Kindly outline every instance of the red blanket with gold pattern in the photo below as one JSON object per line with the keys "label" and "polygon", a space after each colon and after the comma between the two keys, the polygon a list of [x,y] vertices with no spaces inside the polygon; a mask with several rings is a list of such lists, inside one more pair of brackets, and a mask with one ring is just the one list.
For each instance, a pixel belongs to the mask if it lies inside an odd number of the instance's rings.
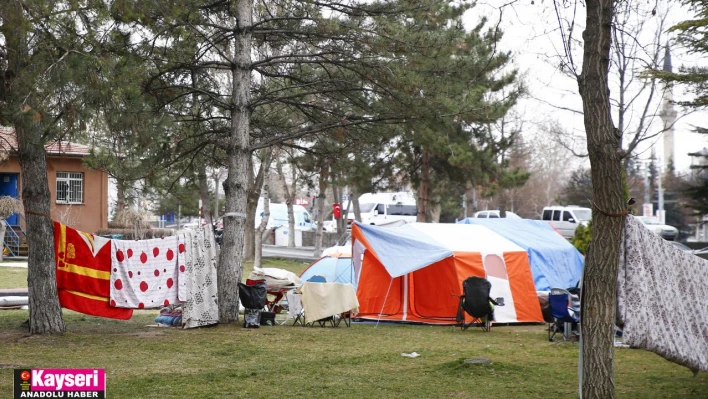
{"label": "red blanket with gold pattern", "polygon": [[133,313],[132,309],[123,309],[114,307],[109,301],[110,291],[111,259],[111,240],[73,229],[58,222],[54,222],[54,240],[56,267],[57,287],[61,306],[65,308],[89,315],[124,320],[130,319]]}

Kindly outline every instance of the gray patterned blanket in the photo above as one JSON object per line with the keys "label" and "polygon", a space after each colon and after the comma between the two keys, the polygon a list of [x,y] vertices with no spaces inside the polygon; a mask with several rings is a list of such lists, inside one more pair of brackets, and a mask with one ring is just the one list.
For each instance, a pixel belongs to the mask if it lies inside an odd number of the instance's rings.
{"label": "gray patterned blanket", "polygon": [[650,231],[637,219],[629,215],[626,219],[624,239],[619,261],[617,295],[617,324],[623,328],[623,339],[625,344],[644,348],[678,364],[684,365],[693,371],[708,371],[708,261],[678,249]]}

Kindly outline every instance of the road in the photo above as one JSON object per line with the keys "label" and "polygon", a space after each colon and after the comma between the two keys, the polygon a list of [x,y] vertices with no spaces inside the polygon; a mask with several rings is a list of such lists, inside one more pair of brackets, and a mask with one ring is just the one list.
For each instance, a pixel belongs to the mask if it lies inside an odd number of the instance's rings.
{"label": "road", "polygon": [[313,256],[314,247],[306,247],[292,248],[270,245],[264,245],[262,255],[265,258],[280,258],[296,260],[309,261],[311,262],[316,260],[317,258]]}

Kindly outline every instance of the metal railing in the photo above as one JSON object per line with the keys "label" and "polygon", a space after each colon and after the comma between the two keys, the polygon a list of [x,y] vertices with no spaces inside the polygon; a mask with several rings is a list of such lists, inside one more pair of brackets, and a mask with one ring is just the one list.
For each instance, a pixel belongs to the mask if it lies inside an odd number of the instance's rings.
{"label": "metal railing", "polygon": [[2,222],[5,226],[5,235],[3,245],[13,257],[18,256],[13,250],[14,247],[18,252],[22,242],[21,238],[14,229],[13,227],[8,224],[6,220],[3,219]]}

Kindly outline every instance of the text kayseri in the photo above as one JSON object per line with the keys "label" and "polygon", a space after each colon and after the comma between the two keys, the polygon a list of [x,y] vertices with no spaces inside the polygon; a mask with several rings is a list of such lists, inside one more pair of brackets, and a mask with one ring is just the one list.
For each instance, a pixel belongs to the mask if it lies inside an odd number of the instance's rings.
{"label": "text kayseri", "polygon": [[53,388],[57,390],[61,390],[66,387],[68,388],[75,387],[81,388],[86,387],[102,389],[99,385],[98,370],[94,370],[90,373],[68,374],[70,373],[49,373],[45,374],[45,370],[41,369],[32,369],[32,388]]}

